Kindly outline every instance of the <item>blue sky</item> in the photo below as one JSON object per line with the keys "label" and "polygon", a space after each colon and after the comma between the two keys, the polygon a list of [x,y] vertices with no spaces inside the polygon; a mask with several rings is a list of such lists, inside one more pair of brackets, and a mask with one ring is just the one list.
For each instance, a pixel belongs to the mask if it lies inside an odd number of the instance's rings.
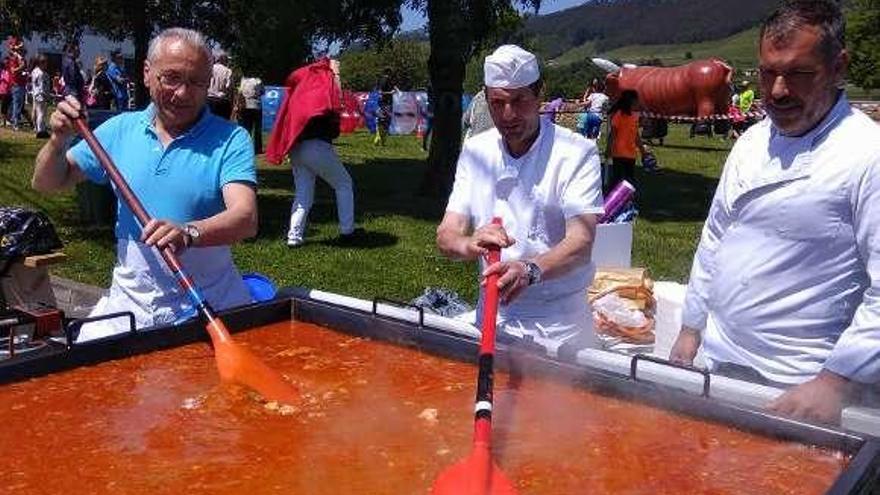
{"label": "blue sky", "polygon": [[[426,18],[419,12],[404,8],[402,10],[403,18],[403,22],[401,27],[401,31],[408,31],[423,27],[426,23]],[[539,14],[545,14],[568,8],[586,3],[586,0],[543,0]]]}

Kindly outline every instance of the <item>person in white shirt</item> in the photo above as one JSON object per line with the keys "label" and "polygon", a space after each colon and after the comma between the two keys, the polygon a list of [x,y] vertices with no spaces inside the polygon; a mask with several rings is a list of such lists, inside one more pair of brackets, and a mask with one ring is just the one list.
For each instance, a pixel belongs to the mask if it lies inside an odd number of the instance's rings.
{"label": "person in white shirt", "polygon": [[238,90],[238,122],[251,136],[254,143],[254,150],[255,154],[262,154],[262,105],[261,100],[264,90],[263,84],[261,79],[256,77],[244,77],[241,80]]}
{"label": "person in white shirt", "polygon": [[215,61],[212,67],[212,74],[208,89],[208,104],[212,113],[228,120],[231,116],[232,108],[232,70],[226,65],[228,62],[228,57],[225,52],[219,51],[214,54]]}
{"label": "person in white shirt", "polygon": [[587,112],[585,118],[584,135],[589,139],[598,140],[601,132],[601,126],[610,103],[610,99],[604,92],[604,84],[598,80],[594,80],[593,86],[584,100]]}
{"label": "person in white shirt", "polygon": [[31,81],[31,89],[33,101],[33,121],[37,138],[49,138],[46,118],[47,110],[50,97],[50,84],[49,75],[46,71],[48,61],[44,54],[39,54],[35,60],[35,63],[30,75]]}
{"label": "person in white shirt", "polygon": [[761,90],[768,118],[748,130],[736,143],[726,162],[694,260],[683,311],[683,326],[669,357],[674,361],[691,363],[700,345],[710,369],[723,373],[755,372],[762,381],[791,387],[768,407],[779,414],[822,422],[839,422],[841,408],[880,379],[880,169],[880,128],[859,111],[852,109],[842,89],[849,57],[844,44],[844,21],[835,2],[795,1],[787,3],[770,16],[761,29],[759,52]]}
{"label": "person in white shirt", "polygon": [[474,95],[463,115],[463,126],[466,130],[464,139],[467,139],[484,131],[491,129],[494,125],[489,112],[484,89],[482,89]]}
{"label": "person in white shirt", "polygon": [[[484,60],[485,94],[495,127],[465,140],[458,162],[455,180],[444,217],[437,230],[437,246],[444,255],[459,260],[480,260],[492,244],[502,247],[502,262],[489,266],[481,265],[483,277],[498,272],[501,303],[499,311],[499,331],[514,337],[530,338],[556,352],[563,342],[577,342],[580,347],[595,346],[595,340],[586,292],[595,272],[591,254],[598,214],[603,212],[599,155],[593,143],[562,127],[542,121],[539,114],[542,81],[535,56],[513,44],[500,47]],[[502,226],[492,225],[493,216],[502,218]]]}

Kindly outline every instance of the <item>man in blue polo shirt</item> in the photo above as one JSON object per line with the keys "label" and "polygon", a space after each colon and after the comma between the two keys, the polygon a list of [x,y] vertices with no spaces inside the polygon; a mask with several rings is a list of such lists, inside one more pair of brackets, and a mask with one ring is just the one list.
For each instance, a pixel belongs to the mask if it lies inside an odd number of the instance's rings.
{"label": "man in blue polo shirt", "polygon": [[[105,122],[95,133],[153,219],[142,229],[127,206],[120,201],[116,226],[117,260],[109,293],[93,310],[93,316],[122,311],[133,311],[139,328],[170,324],[192,316],[193,308],[156,249],[171,246],[215,310],[250,303],[249,293],[232,261],[229,245],[255,235],[257,227],[256,182],[253,148],[249,135],[241,128],[211,114],[206,108],[207,90],[211,75],[211,55],[203,34],[174,27],[164,31],[151,41],[143,75],[153,103],[143,111],[124,113]],[[67,144],[75,132],[71,119],[80,116],[84,107],[69,95],[51,116],[52,137],[38,154],[32,184],[36,190],[47,192],[66,189],[85,179],[106,184],[109,179],[84,141],[67,150]],[[118,319],[84,326],[79,341],[105,336],[125,329],[126,321]]]}

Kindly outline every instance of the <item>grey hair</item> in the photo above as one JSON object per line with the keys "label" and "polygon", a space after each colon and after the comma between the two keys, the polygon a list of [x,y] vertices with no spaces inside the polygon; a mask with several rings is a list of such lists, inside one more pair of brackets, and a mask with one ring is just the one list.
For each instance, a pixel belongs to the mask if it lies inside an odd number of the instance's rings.
{"label": "grey hair", "polygon": [[758,39],[762,41],[766,38],[775,43],[784,42],[795,32],[805,26],[812,26],[818,28],[821,33],[819,48],[826,60],[831,60],[846,47],[845,35],[846,24],[838,3],[833,0],[788,0],[775,10],[762,25]]}
{"label": "grey hair", "polygon": [[202,33],[189,29],[176,27],[163,30],[150,41],[147,54],[147,60],[153,63],[158,56],[162,46],[166,41],[173,40],[179,40],[202,52],[206,59],[210,64],[213,59],[211,49],[208,44],[207,39]]}

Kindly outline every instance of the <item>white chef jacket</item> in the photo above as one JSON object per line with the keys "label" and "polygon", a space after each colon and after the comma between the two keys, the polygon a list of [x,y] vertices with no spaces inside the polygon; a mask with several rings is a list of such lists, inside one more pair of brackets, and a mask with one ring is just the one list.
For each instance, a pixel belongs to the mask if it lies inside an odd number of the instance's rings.
{"label": "white chef jacket", "polygon": [[880,380],[880,208],[880,127],[849,104],[842,92],[836,104],[821,123],[802,137],[783,137],[768,118],[754,126],[737,141],[726,162],[694,260],[683,310],[683,325],[704,330],[703,350],[710,368],[723,361],[751,367],[770,380],[791,385],[809,380],[824,368],[859,382],[872,383]]}
{"label": "white chef jacket", "polygon": [[[117,241],[117,260],[108,294],[102,298],[91,312],[90,317],[126,311],[134,313],[137,328],[169,325],[182,322],[196,315],[197,311],[187,293],[183,290],[157,250],[137,241],[122,239]],[[252,302],[249,292],[233,262],[230,248],[226,246],[190,247],[178,255],[186,273],[191,277],[201,294],[214,310],[218,311]],[[129,330],[129,323],[127,318],[117,318],[83,325],[77,343],[111,335]]]}
{"label": "white chef jacket", "polygon": [[[506,231],[516,239],[515,245],[502,250],[502,260],[530,259],[549,250],[565,237],[565,224],[568,219],[585,214],[601,214],[603,210],[599,154],[594,143],[558,125],[541,122],[539,135],[529,150],[519,158],[512,157],[508,152],[497,129],[493,128],[466,140],[458,161],[454,186],[446,210],[466,215],[474,229],[490,223],[494,216],[501,217]],[[592,333],[591,313],[586,298],[586,289],[595,274],[594,263],[586,261],[563,276],[528,287],[510,304],[499,306],[499,317],[502,330],[518,336],[528,333],[543,339],[563,339],[584,331]]]}

